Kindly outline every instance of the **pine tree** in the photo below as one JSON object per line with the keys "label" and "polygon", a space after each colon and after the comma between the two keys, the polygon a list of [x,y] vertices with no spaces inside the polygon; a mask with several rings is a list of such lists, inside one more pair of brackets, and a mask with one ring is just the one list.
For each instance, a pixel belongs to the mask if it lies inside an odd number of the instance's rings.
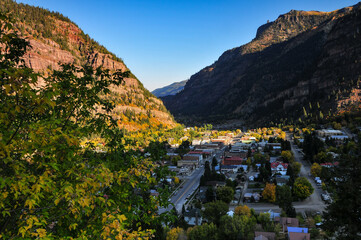
{"label": "pine tree", "polygon": [[343,147],[343,152],[339,166],[334,168],[328,180],[330,186],[333,190],[333,202],[326,208],[326,212],[324,214],[324,220],[323,227],[327,232],[336,234],[337,239],[360,239],[361,231],[361,204],[360,200],[361,192],[361,160],[360,162],[361,154],[361,143],[350,142]]}

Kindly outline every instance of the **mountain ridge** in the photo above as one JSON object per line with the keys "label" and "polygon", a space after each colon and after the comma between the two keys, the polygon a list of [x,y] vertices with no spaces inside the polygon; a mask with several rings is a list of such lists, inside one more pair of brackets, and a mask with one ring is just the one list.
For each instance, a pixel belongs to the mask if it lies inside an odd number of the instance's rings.
{"label": "mountain ridge", "polygon": [[[311,104],[321,103],[320,111],[336,112],[337,98],[345,96],[333,94],[329,97],[326,91],[343,91],[347,89],[349,94],[351,90],[350,81],[356,82],[360,74],[359,67],[353,67],[351,75],[344,63],[360,66],[356,55],[360,50],[360,44],[353,40],[361,33],[354,30],[360,28],[361,22],[360,18],[361,4],[331,12],[319,12],[291,11],[278,17],[275,21],[266,24],[258,28],[257,35],[250,43],[225,51],[214,64],[204,68],[190,78],[183,91],[175,95],[163,98],[164,103],[171,112],[180,120],[182,116],[199,119],[203,122],[206,118],[219,122],[229,119],[240,119],[251,124],[262,123],[275,119],[288,118],[297,119],[302,116],[302,110],[297,107],[297,103],[310,102]],[[338,66],[344,66],[343,70],[339,70],[335,75],[328,77],[328,72],[319,72],[325,67],[331,72],[338,68]],[[339,48],[348,48],[343,56]],[[331,60],[329,56],[334,52],[338,52]],[[343,78],[348,79],[341,83],[337,80]],[[341,46],[333,44],[335,40],[339,42]]]}
{"label": "mountain ridge", "polygon": [[[100,67],[114,71],[119,70],[126,71],[130,71],[123,61],[87,35],[73,22],[68,18],[59,13],[49,11],[39,7],[35,7],[25,4],[19,4],[11,0],[1,0],[0,10],[11,15],[14,21],[14,25],[22,37],[28,40],[32,48],[27,52],[23,58],[26,65],[35,71],[40,72],[46,76],[54,70],[59,70],[61,64],[70,63],[80,66],[85,64],[95,68]],[[108,95],[117,106],[111,115],[118,120],[119,126],[128,130],[135,130],[146,129],[151,126],[175,126],[175,121],[171,115],[164,106],[162,102],[147,90],[139,80],[130,72],[129,77],[124,79],[124,84],[119,87],[112,87],[112,93]]]}
{"label": "mountain ridge", "polygon": [[174,95],[183,90],[184,87],[188,80],[182,80],[184,81],[176,82],[175,82],[169,85],[159,88],[156,89],[151,92],[157,97],[163,97],[171,95]]}

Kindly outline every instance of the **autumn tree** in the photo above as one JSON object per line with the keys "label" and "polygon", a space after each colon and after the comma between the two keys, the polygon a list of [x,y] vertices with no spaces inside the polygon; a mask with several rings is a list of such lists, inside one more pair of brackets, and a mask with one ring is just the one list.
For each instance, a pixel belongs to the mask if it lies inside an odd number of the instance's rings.
{"label": "autumn tree", "polygon": [[177,227],[175,228],[173,228],[168,231],[166,238],[166,240],[181,240],[186,239],[186,234],[184,230],[184,229]]}
{"label": "autumn tree", "polygon": [[294,161],[294,157],[292,152],[288,150],[283,151],[281,152],[281,156],[285,162],[289,163],[293,163]]}
{"label": "autumn tree", "polygon": [[309,181],[304,177],[300,177],[296,179],[293,186],[293,191],[296,197],[301,198],[299,199],[304,199],[308,197],[313,193],[314,189]]}
{"label": "autumn tree", "polygon": [[267,183],[262,193],[263,198],[268,201],[273,203],[274,202],[276,201],[276,188],[275,184],[273,184]]}
{"label": "autumn tree", "polygon": [[234,212],[236,216],[237,215],[244,215],[249,217],[251,216],[251,212],[250,208],[246,205],[241,205],[236,207]]}
{"label": "autumn tree", "polygon": [[[0,92],[0,187],[1,237],[7,239],[92,239],[95,235],[99,239],[123,239],[148,238],[155,234],[154,230],[163,222],[168,221],[167,214],[158,215],[158,207],[166,206],[169,194],[165,188],[158,197],[150,197],[150,189],[169,173],[165,168],[159,167],[149,160],[141,157],[137,152],[124,152],[123,134],[110,115],[115,105],[104,97],[110,90],[110,86],[119,86],[129,74],[117,71],[113,73],[99,68],[94,70],[91,66],[77,67],[70,65],[62,65],[60,71],[55,71],[47,77],[35,73],[24,65],[21,59],[29,47],[29,43],[19,38],[6,17],[0,14]],[[96,152],[92,144],[80,145],[81,139],[88,138],[93,133],[104,140],[105,153]]]}
{"label": "autumn tree", "polygon": [[320,176],[322,171],[322,167],[317,163],[316,162],[312,164],[311,169],[311,173],[314,177],[318,177]]}

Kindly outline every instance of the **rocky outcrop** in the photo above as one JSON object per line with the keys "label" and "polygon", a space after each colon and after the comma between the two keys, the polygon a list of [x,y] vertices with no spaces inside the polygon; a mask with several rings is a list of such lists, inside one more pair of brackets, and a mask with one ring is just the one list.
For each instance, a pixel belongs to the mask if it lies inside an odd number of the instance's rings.
{"label": "rocky outcrop", "polygon": [[193,75],[187,83],[183,91],[174,96],[169,96],[164,99],[166,106],[176,117],[183,116],[213,119],[217,122],[221,122],[225,119],[242,119],[250,124],[261,123],[271,120],[283,118],[299,118],[303,113],[302,109],[304,105],[320,105],[318,111],[337,111],[337,100],[341,94],[351,90],[361,74],[361,32],[357,29],[361,29],[361,5],[351,7],[332,12],[318,12],[292,11],[281,16],[273,22],[267,23],[258,29],[256,38],[246,45],[226,51],[214,64]]}
{"label": "rocky outcrop", "polygon": [[[78,66],[85,65],[90,65],[95,68],[101,67],[113,71],[119,70],[124,71],[129,71],[124,62],[88,36],[75,24],[67,18],[58,13],[50,12],[44,9],[22,4],[18,4],[11,0],[1,0],[0,11],[5,12],[12,12],[15,20],[14,26],[19,33],[29,41],[31,47],[23,58],[27,66],[46,75],[50,74],[54,70],[59,70],[64,63],[72,63]],[[130,130],[137,130],[139,126],[144,125],[140,120],[144,122],[152,122],[154,126],[174,126],[175,122],[173,118],[166,109],[161,101],[151,94],[131,72],[130,77],[124,79],[124,83],[119,87],[115,86],[111,87],[111,93],[105,97],[111,98],[113,102],[117,104],[113,117],[120,120],[119,125]],[[127,120],[131,127],[127,128],[127,123],[122,123],[123,113],[127,110],[141,115]],[[39,86],[43,85],[40,79]]]}

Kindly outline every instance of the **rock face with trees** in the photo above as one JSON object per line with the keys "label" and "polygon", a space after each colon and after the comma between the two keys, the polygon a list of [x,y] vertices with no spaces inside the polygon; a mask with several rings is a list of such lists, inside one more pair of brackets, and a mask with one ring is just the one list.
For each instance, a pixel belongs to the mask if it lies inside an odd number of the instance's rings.
{"label": "rock face with trees", "polygon": [[360,32],[361,24],[361,4],[331,12],[303,11],[291,11],[278,17],[275,21],[265,24],[258,29],[256,37],[249,43],[224,52],[214,64],[206,67],[191,77],[182,91],[174,96],[168,96],[163,99],[168,109],[176,116],[195,116],[201,119],[224,121],[224,119],[241,119],[250,124],[261,124],[286,118],[295,120],[305,118],[312,115],[313,118],[325,118],[342,108],[341,100],[357,106],[359,101],[352,101],[353,91],[359,91],[357,82],[360,81],[361,71],[360,62],[357,57],[361,54]]}
{"label": "rock face with trees", "polygon": [[[129,71],[128,75],[124,76],[122,84],[109,86],[110,91],[105,96],[116,105],[110,114],[116,119],[119,126],[131,131],[146,129],[150,127],[166,126],[171,127],[175,125],[173,118],[166,109],[161,101],[148,91],[143,85],[130,71],[123,61],[94,40],[86,34],[73,22],[59,13],[49,11],[44,9],[23,4],[18,4],[12,0],[0,0],[0,11],[4,13],[10,13],[14,21],[14,29],[19,33],[21,37],[28,39],[31,47],[27,51],[22,57],[27,67],[31,68],[36,72],[41,73],[46,76],[50,75],[53,70],[62,70],[61,64],[73,64],[78,67],[85,65],[91,66],[95,69],[99,67],[110,70],[112,73],[120,69],[122,72]],[[44,83],[40,78],[38,83],[41,87]]]}

